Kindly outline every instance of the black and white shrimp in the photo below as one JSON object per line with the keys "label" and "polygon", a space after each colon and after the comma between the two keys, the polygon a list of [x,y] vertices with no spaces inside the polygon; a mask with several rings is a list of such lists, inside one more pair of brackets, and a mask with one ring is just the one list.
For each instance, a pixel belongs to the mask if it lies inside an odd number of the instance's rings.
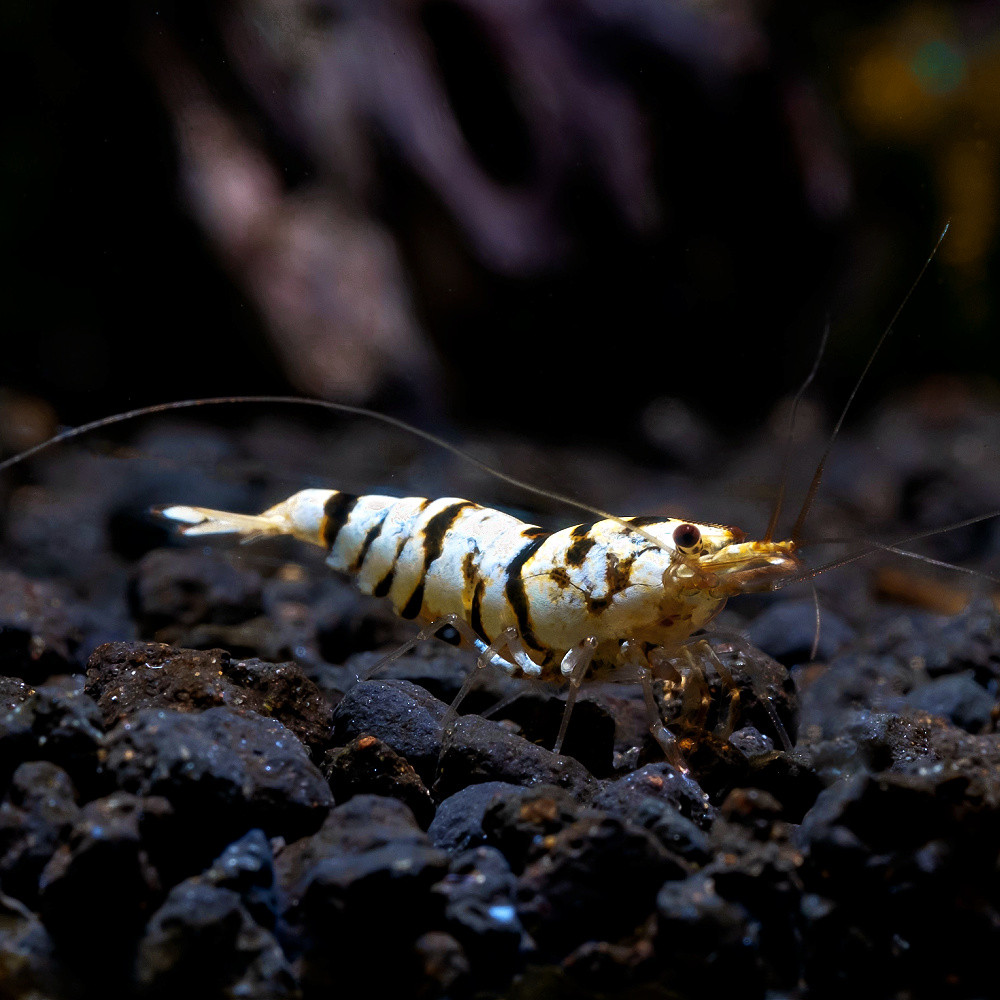
{"label": "black and white shrimp", "polygon": [[[184,535],[236,534],[246,539],[286,534],[326,549],[329,566],[350,575],[363,593],[387,598],[401,617],[423,623],[427,637],[449,624],[479,655],[479,666],[494,665],[512,675],[570,684],[570,705],[588,672],[625,672],[642,680],[648,695],[650,673],[657,663],[678,655],[694,633],[708,625],[731,596],[768,588],[803,572],[794,541],[747,541],[739,529],[656,516],[609,518],[550,532],[505,513],[462,499],[354,495],[334,490],[306,489],[256,516],[187,506],[159,508],[162,517],[181,524]],[[673,743],[657,718],[652,721],[656,737],[668,749]],[[568,709],[555,746],[560,749],[569,716]]]}

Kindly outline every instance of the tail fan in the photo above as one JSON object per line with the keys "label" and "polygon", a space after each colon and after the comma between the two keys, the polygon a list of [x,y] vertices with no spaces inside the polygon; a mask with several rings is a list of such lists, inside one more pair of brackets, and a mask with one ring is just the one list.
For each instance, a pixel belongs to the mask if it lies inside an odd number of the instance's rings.
{"label": "tail fan", "polygon": [[180,532],[186,536],[233,534],[241,535],[241,541],[248,542],[259,538],[289,533],[286,518],[279,519],[267,515],[249,515],[205,508],[180,505],[154,508],[153,514],[182,525]]}

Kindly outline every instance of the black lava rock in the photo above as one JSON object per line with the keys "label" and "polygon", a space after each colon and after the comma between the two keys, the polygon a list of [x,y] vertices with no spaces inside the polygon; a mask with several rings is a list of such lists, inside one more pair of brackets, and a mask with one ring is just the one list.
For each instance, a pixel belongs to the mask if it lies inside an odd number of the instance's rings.
{"label": "black lava rock", "polygon": [[702,829],[708,829],[716,814],[708,796],[692,778],[666,762],[655,764],[648,764],[618,779],[604,783],[593,799],[594,806],[605,810],[624,819],[633,820],[636,812],[651,798],[667,803]]}
{"label": "black lava rock", "polygon": [[335,710],[334,741],[339,745],[345,745],[360,736],[373,735],[384,741],[395,752],[411,764],[426,784],[432,782],[441,752],[444,719],[448,708],[418,685],[402,680],[374,680],[360,682],[348,691]]}
{"label": "black lava rock", "polygon": [[728,741],[750,761],[772,753],[775,749],[775,743],[772,738],[762,733],[753,726],[747,726],[733,732]]}
{"label": "black lava rock", "polygon": [[0,676],[0,713],[5,713],[10,711],[30,697],[34,692],[34,688],[20,678],[4,676]]}
{"label": "black lava rock", "polygon": [[158,643],[115,643],[100,645],[88,659],[86,693],[96,700],[107,729],[144,708],[164,708],[187,712],[225,706],[240,714],[249,712],[272,717],[290,729],[306,746],[317,752],[330,745],[333,712],[324,695],[295,663],[267,663],[257,659],[238,660],[222,649],[201,650],[181,649]]}
{"label": "black lava rock", "polygon": [[257,924],[268,929],[273,928],[278,914],[278,901],[275,877],[274,858],[271,844],[261,829],[254,829],[238,840],[229,845],[201,876],[205,883],[234,891],[239,894],[242,904]]}
{"label": "black lava rock", "polygon": [[5,800],[0,805],[0,883],[4,891],[32,905],[37,904],[39,876],[58,846],[66,840],[80,813],[72,781],[63,770],[49,762],[36,761],[22,764],[15,771]]}
{"label": "black lava rock", "polygon": [[36,689],[26,698],[0,716],[0,780],[5,780],[21,760],[46,760],[55,763],[70,774],[82,794],[97,794],[104,783],[98,772],[98,757],[102,742],[102,723],[100,713],[95,703],[80,691],[54,685],[46,685]]}
{"label": "black lava rock", "polygon": [[80,648],[83,635],[78,623],[82,614],[67,589],[51,582],[31,579],[13,570],[0,570],[0,674],[19,678],[37,684],[56,674],[70,673],[80,668]]}
{"label": "black lava rock", "polygon": [[[471,969],[470,964],[460,943],[451,935],[441,931],[429,931],[417,938],[413,947],[418,972],[415,978],[420,984],[419,997],[435,997],[462,996],[468,991]],[[487,972],[488,979],[493,977]]]}
{"label": "black lava rock", "polygon": [[499,781],[528,785],[540,783],[552,784],[569,789],[574,796],[585,798],[597,787],[595,778],[578,762],[572,758],[555,754],[511,733],[500,724],[475,716],[463,716],[455,721],[446,734],[440,762],[439,777],[432,790],[440,800],[469,784],[481,781]]}
{"label": "black lava rock", "polygon": [[319,831],[283,848],[276,857],[283,922],[279,930],[287,952],[298,956],[304,986],[309,990],[327,989],[342,977],[345,962],[355,963],[370,971],[372,989],[415,989],[430,973],[420,955],[419,938],[430,932],[446,930],[443,898],[430,890],[448,874],[448,855],[432,846],[409,809],[397,800],[371,795],[359,795],[334,808]]}
{"label": "black lava rock", "polygon": [[189,643],[195,626],[231,625],[261,614],[263,608],[261,595],[262,581],[260,574],[251,568],[215,558],[211,554],[192,550],[158,549],[145,554],[134,572],[130,594],[133,613],[143,635],[157,635],[160,641],[175,644]]}
{"label": "black lava rock", "polygon": [[856,637],[856,631],[847,621],[831,611],[823,611],[820,619],[819,642],[815,658],[811,655],[816,636],[816,605],[812,599],[801,599],[772,604],[750,622],[746,629],[746,634],[751,643],[788,667],[815,659],[827,662]]}
{"label": "black lava rock", "polygon": [[743,905],[726,900],[718,893],[713,878],[705,873],[695,873],[685,879],[665,883],[656,895],[657,919],[656,949],[663,966],[665,983],[682,996],[723,995],[731,994],[749,998],[762,998],[764,994],[764,974],[759,952],[760,924]]}
{"label": "black lava rock", "polygon": [[519,788],[506,782],[491,782],[487,781],[464,788],[445,799],[439,804],[433,820],[428,828],[428,834],[436,847],[452,851],[460,851],[486,843],[488,835],[484,829],[484,816],[501,794]]}
{"label": "black lava rock", "polygon": [[425,971],[419,958],[417,941],[428,931],[440,928],[444,920],[441,904],[436,904],[431,889],[448,873],[448,856],[427,844],[400,840],[359,853],[332,855],[316,863],[306,876],[299,903],[287,916],[305,944],[299,963],[304,987],[307,991],[325,990],[341,980],[346,961],[366,970],[369,989],[383,996],[388,989],[416,990]]}
{"label": "black lava rock", "polygon": [[227,841],[253,827],[292,839],[319,828],[333,802],[329,787],[297,738],[279,722],[249,712],[239,715],[223,706],[195,714],[159,709],[144,709],[108,734],[105,744],[107,769],[121,788],[142,795],[160,795],[172,802],[179,820],[203,832],[204,846],[214,855]]}
{"label": "black lava rock", "polygon": [[[574,944],[585,939],[614,940],[644,921],[652,912],[657,891],[665,880],[682,878],[688,874],[688,865],[670,852],[648,831],[605,814],[588,814],[552,836],[540,856],[530,863],[518,879],[518,913],[528,932],[543,951],[554,957],[562,955]],[[613,892],[615,906],[608,906],[608,898]]]}
{"label": "black lava rock", "polygon": [[500,982],[505,980],[524,942],[524,931],[517,913],[516,900],[517,879],[503,854],[495,848],[483,846],[464,851],[452,858],[447,876],[434,889],[445,898],[445,919],[452,934],[460,941],[467,956],[477,967],[488,962]]}
{"label": "black lava rock", "polygon": [[[40,913],[49,933],[78,974],[96,982],[111,984],[130,978],[129,964],[132,944],[137,939],[160,894],[162,884],[146,846],[146,824],[169,813],[170,807],[166,800],[119,793],[86,804],[64,844],[58,848],[43,871],[40,880]],[[94,952],[102,952],[104,956],[99,966],[92,962]]]}
{"label": "black lava rock", "polygon": [[541,784],[532,786],[502,786],[485,810],[482,821],[482,828],[488,842],[499,848],[517,873],[521,873],[528,862],[549,839],[579,819],[587,810],[568,790],[553,785]]}
{"label": "black lava rock", "polygon": [[276,870],[281,891],[282,909],[289,909],[297,905],[312,869],[326,858],[361,853],[399,842],[412,843],[429,846],[429,839],[417,822],[411,810],[397,799],[361,794],[332,809],[319,830],[284,847],[276,856]]}
{"label": "black lava rock", "polygon": [[60,960],[60,955],[44,926],[37,916],[17,900],[0,894],[0,965],[3,995],[11,1000],[31,1000],[43,997],[75,997],[79,995],[79,983]]}
{"label": "black lava rock", "polygon": [[138,946],[134,976],[143,994],[152,997],[175,997],[179,995],[202,997],[291,998],[299,995],[296,981],[280,946],[271,933],[256,924],[242,904],[239,893],[195,878],[181,883],[172,889],[161,907],[154,913]]}
{"label": "black lava rock", "polygon": [[328,751],[323,764],[323,771],[338,802],[344,802],[356,794],[372,794],[398,798],[407,804],[423,827],[428,826],[434,815],[435,808],[430,793],[412,766],[377,737],[365,735],[352,740],[347,746]]}
{"label": "black lava rock", "polygon": [[995,871],[1000,857],[1000,803],[994,774],[984,786],[941,768],[918,773],[872,775],[861,773],[826,788],[803,821],[797,840],[805,858],[798,877],[812,897],[801,904],[807,920],[804,941],[810,977],[825,976],[829,991],[853,981],[876,960],[877,974],[869,980],[879,992],[932,996],[956,989],[959,995],[981,995],[990,991],[989,976],[977,958],[995,937],[995,879],[983,877],[986,870]]}
{"label": "black lava rock", "polygon": [[709,838],[703,829],[684,815],[669,801],[649,795],[643,798],[629,813],[631,821],[648,830],[669,852],[697,865],[704,864],[711,855]]}
{"label": "black lava rock", "polygon": [[906,703],[915,709],[946,718],[956,725],[972,733],[984,732],[991,728],[998,698],[975,681],[973,670],[967,670],[938,677],[914,689],[905,698]]}

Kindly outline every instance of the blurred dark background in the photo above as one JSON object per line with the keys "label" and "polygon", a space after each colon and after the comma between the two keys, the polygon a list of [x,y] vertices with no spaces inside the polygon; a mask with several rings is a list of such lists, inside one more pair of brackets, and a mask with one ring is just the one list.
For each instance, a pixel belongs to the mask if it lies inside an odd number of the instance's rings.
{"label": "blurred dark background", "polygon": [[[952,229],[859,397],[858,414],[897,387],[948,374],[988,382],[997,374],[1000,3],[753,3],[736,0],[337,0],[77,5],[38,0],[0,7],[0,36],[8,97],[0,143],[0,206],[4,232],[2,400],[9,415],[35,400],[54,422],[73,424],[147,402],[219,393],[289,392],[375,406],[435,426],[512,429],[546,442],[589,441],[642,450],[656,421],[692,414],[724,431],[758,424],[807,373],[828,315],[833,337],[815,395],[835,410],[949,219]],[[8,450],[31,438],[7,429]]]}

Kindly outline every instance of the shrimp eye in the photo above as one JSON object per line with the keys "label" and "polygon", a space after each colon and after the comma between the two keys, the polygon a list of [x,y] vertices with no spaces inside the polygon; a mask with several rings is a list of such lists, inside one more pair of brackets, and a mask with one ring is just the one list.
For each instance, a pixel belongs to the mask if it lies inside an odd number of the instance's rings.
{"label": "shrimp eye", "polygon": [[701,539],[701,534],[698,528],[694,525],[686,523],[678,526],[673,533],[673,539],[677,547],[683,550],[692,549],[698,544]]}

